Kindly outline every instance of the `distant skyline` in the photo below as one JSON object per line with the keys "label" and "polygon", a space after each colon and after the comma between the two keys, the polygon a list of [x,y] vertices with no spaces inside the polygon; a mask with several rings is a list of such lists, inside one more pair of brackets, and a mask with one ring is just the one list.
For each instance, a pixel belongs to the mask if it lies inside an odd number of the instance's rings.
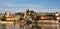
{"label": "distant skyline", "polygon": [[18,12],[22,12],[26,11],[26,9],[30,8],[28,9],[33,10],[37,12],[51,12],[49,11],[54,12],[58,11],[60,14],[60,0],[0,0],[0,13],[3,13],[7,11],[13,13]]}

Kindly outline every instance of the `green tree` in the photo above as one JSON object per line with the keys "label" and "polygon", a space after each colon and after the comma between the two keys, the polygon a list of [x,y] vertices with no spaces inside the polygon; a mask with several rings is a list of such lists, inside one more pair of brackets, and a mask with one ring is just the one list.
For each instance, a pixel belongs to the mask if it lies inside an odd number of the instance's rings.
{"label": "green tree", "polygon": [[1,20],[4,21],[6,21],[6,19],[5,15],[4,15]]}

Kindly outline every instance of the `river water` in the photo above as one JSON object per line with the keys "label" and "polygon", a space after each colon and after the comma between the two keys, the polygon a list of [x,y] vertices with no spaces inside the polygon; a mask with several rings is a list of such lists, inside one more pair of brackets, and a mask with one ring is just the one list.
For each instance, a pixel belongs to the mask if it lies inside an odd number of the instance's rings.
{"label": "river water", "polygon": [[23,26],[18,23],[14,24],[9,23],[5,24],[0,24],[0,29],[60,29],[60,28],[59,24],[55,25],[51,24],[26,24]]}

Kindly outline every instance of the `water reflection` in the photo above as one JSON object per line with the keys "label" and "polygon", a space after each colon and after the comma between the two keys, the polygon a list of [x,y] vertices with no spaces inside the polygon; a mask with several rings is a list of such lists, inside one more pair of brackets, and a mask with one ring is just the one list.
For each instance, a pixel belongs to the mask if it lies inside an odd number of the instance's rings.
{"label": "water reflection", "polygon": [[14,24],[10,24],[8,23],[6,24],[2,24],[0,25],[0,29],[60,29],[60,26],[58,25],[51,25],[53,24],[49,25],[47,24],[41,24],[43,25],[39,24],[28,24],[30,25],[26,24],[23,26],[22,25],[18,23]]}

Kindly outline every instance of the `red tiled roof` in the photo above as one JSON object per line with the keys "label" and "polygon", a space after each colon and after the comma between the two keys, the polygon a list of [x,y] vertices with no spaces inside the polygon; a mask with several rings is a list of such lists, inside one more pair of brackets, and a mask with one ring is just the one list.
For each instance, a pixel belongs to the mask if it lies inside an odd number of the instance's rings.
{"label": "red tiled roof", "polygon": [[10,15],[5,18],[15,18],[15,16],[11,15]]}
{"label": "red tiled roof", "polygon": [[53,17],[41,17],[41,20],[55,20],[55,18]]}

